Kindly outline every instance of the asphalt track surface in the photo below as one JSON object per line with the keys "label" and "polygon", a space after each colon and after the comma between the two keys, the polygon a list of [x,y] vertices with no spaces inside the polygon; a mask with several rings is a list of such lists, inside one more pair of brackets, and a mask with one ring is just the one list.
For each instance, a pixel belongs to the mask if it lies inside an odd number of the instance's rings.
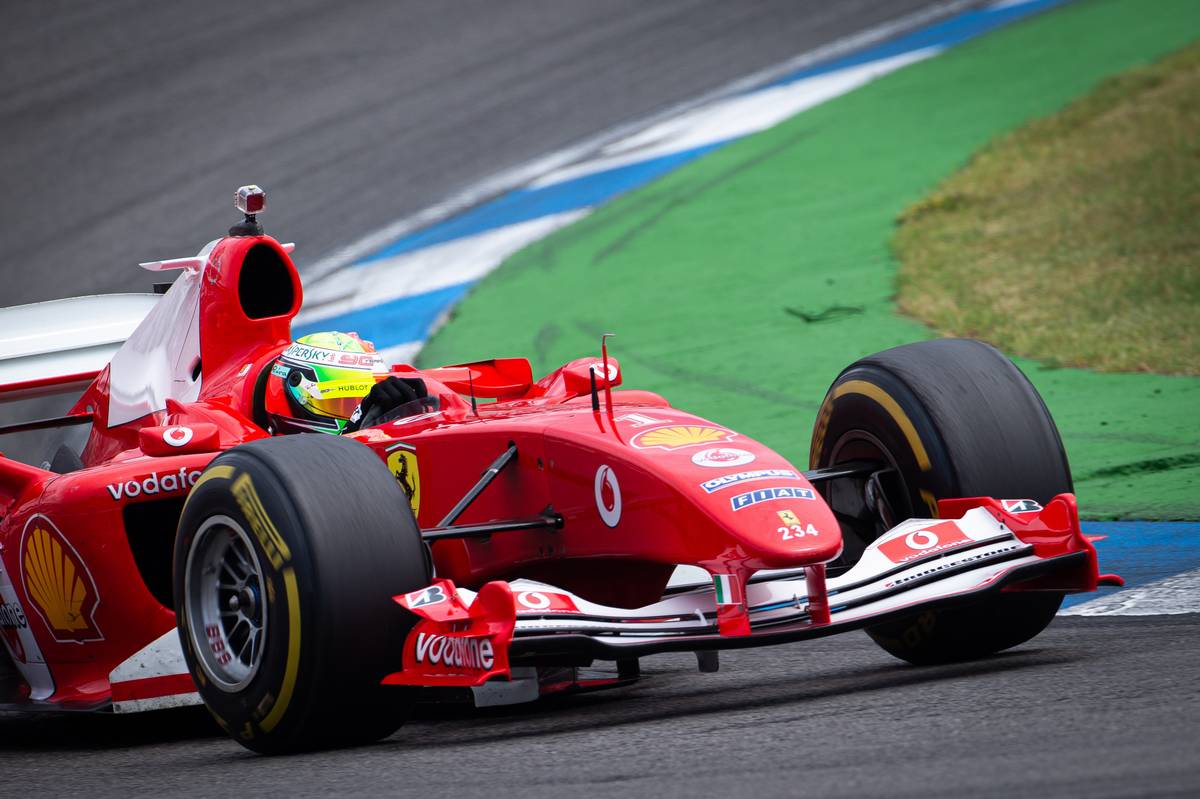
{"label": "asphalt track surface", "polygon": [[[604,2],[321,3],[171,4],[130,1],[95,4],[0,4],[0,173],[6,177],[0,197],[0,305],[99,291],[144,290],[151,278],[133,266],[136,261],[191,254],[232,222],[232,188],[252,180],[270,189],[267,231],[298,242],[300,265],[504,169],[923,5],[919,2]],[[0,793],[6,796],[242,795],[250,791],[290,795],[744,795],[775,796],[1198,795],[1200,787],[1200,615],[1174,617],[1058,619],[1047,633],[1012,653],[972,664],[925,669],[905,667],[858,633],[786,647],[724,654],[720,674],[698,675],[689,655],[644,660],[645,678],[634,687],[504,709],[425,708],[391,740],[366,748],[281,759],[257,758],[217,733],[202,710],[124,717],[0,715]]]}
{"label": "asphalt track surface", "polygon": [[153,278],[135,267],[136,262],[192,255],[236,220],[231,203],[234,188],[254,181],[269,191],[266,231],[296,243],[299,266],[492,175],[622,123],[629,122],[846,35],[930,5],[930,0],[675,0],[671,2],[560,0],[329,3],[324,0],[166,3],[120,0],[86,4],[47,0],[0,4],[0,175],[5,176],[0,199],[0,306],[87,293],[148,290]]}
{"label": "asphalt track surface", "polygon": [[428,706],[387,742],[351,750],[272,759],[254,756],[220,734],[200,709],[136,717],[0,717],[0,783],[6,795],[235,796],[256,793],[295,796],[364,795],[428,797],[701,796],[941,797],[982,796],[1195,796],[1200,794],[1200,615],[1134,618],[1058,619],[1036,640],[1009,653],[974,663],[928,668],[913,668],[891,658],[860,632],[770,649],[724,653],[718,674],[699,674],[690,654],[644,659],[642,682],[626,688],[484,711]]}

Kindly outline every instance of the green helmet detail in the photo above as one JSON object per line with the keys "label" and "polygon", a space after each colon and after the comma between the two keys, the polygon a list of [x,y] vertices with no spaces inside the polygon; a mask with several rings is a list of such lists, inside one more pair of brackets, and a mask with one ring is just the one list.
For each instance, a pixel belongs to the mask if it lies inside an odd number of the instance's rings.
{"label": "green helmet detail", "polygon": [[287,399],[292,416],[289,421],[300,428],[336,433],[344,432],[357,411],[363,398],[378,381],[387,375],[387,367],[372,345],[352,333],[324,332],[308,335],[296,340],[282,353],[273,366],[269,380],[281,382],[280,389]]}

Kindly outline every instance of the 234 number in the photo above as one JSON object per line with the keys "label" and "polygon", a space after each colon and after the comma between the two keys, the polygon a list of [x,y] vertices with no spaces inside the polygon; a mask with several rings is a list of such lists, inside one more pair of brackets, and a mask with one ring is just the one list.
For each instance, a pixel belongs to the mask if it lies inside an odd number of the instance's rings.
{"label": "234 number", "polygon": [[806,525],[795,524],[778,527],[777,530],[782,536],[783,541],[801,538],[806,535],[815,536],[819,535],[818,530],[810,523]]}

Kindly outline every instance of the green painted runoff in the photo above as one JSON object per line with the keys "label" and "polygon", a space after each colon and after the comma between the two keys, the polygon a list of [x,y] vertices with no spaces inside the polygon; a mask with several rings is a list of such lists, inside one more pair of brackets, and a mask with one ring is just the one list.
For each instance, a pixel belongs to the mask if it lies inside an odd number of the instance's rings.
{"label": "green painted runoff", "polygon": [[[700,159],[514,255],[470,294],[420,355],[423,366],[497,356],[527,355],[542,372],[575,357],[598,352],[601,332],[615,331],[610,350],[622,361],[627,387],[658,391],[680,406],[766,442],[804,467],[815,410],[838,371],[862,355],[932,335],[925,327],[896,313],[893,301],[896,265],[889,246],[898,213],[927,194],[990,139],[1030,119],[1054,112],[1110,75],[1160,57],[1200,36],[1200,4],[1192,0],[1092,0],[1075,3],[954,48]],[[1043,394],[1062,432],[1075,475],[1081,509],[1088,519],[1200,519],[1200,379],[1048,368],[1021,358],[1018,364]]]}

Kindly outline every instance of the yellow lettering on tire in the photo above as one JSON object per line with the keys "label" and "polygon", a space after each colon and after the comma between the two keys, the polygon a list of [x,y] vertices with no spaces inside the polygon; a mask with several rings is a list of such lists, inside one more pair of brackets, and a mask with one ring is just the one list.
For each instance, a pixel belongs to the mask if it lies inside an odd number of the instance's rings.
{"label": "yellow lettering on tire", "polygon": [[244,473],[234,481],[231,490],[242,512],[245,516],[260,545],[274,568],[279,569],[291,558],[290,551],[278,530],[267,514],[248,473]]}

